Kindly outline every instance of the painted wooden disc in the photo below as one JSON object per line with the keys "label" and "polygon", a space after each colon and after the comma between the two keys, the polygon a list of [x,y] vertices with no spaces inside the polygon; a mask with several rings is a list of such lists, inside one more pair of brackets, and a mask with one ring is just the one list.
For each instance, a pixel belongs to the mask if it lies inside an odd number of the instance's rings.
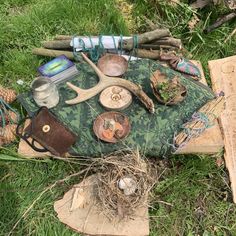
{"label": "painted wooden disc", "polygon": [[122,140],[127,137],[130,131],[131,127],[129,122],[128,117],[121,113],[112,111],[113,112],[106,112],[99,115],[95,120],[93,126],[93,130],[96,136],[100,139],[106,142],[113,143],[115,143]]}
{"label": "painted wooden disc", "polygon": [[126,89],[122,87],[116,86],[112,86],[105,89],[101,92],[99,100],[102,106],[107,109],[119,111],[124,109],[128,107],[132,102],[132,94]]}

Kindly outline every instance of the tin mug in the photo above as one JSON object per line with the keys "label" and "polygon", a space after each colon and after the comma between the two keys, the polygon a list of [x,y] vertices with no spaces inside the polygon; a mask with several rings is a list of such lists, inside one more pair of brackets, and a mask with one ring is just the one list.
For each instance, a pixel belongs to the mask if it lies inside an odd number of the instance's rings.
{"label": "tin mug", "polygon": [[32,81],[31,86],[33,96],[34,100],[38,106],[43,107],[41,106],[45,106],[50,109],[51,108],[55,107],[59,102],[59,93],[57,88],[55,84],[46,77],[37,77]]}

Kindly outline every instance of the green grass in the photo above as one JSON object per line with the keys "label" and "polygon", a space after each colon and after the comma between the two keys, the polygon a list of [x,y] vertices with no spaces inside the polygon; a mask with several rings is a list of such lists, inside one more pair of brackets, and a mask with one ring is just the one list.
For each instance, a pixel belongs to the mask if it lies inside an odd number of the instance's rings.
{"label": "green grass", "polygon": [[[96,0],[92,1],[86,0],[66,0],[62,1],[54,0],[1,0],[0,8],[0,83],[14,88],[19,92],[27,90],[30,82],[36,75],[36,68],[49,59],[31,55],[31,49],[40,45],[40,41],[50,39],[57,34],[120,34],[135,33],[130,32],[124,18],[112,0]],[[168,161],[158,161],[160,171],[165,170],[160,183],[155,187],[153,195],[153,207],[150,211],[151,219],[151,235],[205,235],[236,235],[236,208],[232,203],[231,191],[229,185],[228,175],[224,167],[218,168],[215,163],[215,157],[205,156],[177,156]],[[17,149],[17,142],[2,150],[0,156],[0,218],[0,235],[7,235],[24,212],[44,189],[55,181],[78,171],[79,165],[52,160],[48,161],[16,161],[17,157],[14,153]],[[128,0],[128,4],[133,4],[132,18],[139,32],[145,31],[146,26],[141,17],[145,15],[162,25],[169,26],[173,34],[182,39],[187,50],[193,55],[194,59],[201,59],[209,80],[209,74],[207,68],[207,61],[235,54],[236,42],[234,37],[225,44],[224,40],[235,26],[232,22],[221,27],[211,34],[205,35],[202,30],[204,25],[208,25],[214,21],[218,13],[222,13],[226,10],[213,7],[209,7],[197,13],[201,20],[197,28],[191,33],[187,28],[187,23],[194,13],[184,2],[178,8],[167,5],[167,1],[143,0]],[[53,207],[54,201],[60,198],[70,187],[72,183],[78,182],[78,178],[74,178],[48,192],[39,200],[26,217],[24,217],[14,231],[13,235],[42,235],[53,236],[78,235],[57,220]],[[25,80],[25,86],[20,86],[15,82],[19,79]]]}

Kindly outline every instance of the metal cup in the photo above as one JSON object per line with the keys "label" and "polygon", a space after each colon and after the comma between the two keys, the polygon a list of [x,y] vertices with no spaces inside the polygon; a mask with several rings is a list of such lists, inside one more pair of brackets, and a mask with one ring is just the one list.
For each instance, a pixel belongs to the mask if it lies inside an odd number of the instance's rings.
{"label": "metal cup", "polygon": [[58,104],[59,100],[59,95],[58,90],[56,86],[49,78],[40,76],[34,79],[31,84],[32,94],[33,92],[33,97],[37,105],[41,107],[41,106],[45,106],[50,109],[51,108],[55,107]]}

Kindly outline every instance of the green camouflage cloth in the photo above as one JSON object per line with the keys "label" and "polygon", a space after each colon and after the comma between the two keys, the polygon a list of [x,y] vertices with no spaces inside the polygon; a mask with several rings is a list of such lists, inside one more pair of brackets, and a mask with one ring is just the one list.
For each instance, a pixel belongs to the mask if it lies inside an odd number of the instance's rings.
{"label": "green camouflage cloth", "polygon": [[[183,77],[182,75],[151,60],[146,59],[135,61],[130,61],[128,70],[124,76],[124,78],[142,86],[143,90],[152,98],[155,104],[155,114],[150,114],[143,105],[134,95],[132,105],[127,108],[122,112],[129,117],[131,125],[131,131],[128,137],[116,144],[106,143],[97,139],[93,131],[93,122],[97,116],[105,111],[98,101],[99,95],[77,105],[67,105],[64,101],[74,98],[77,94],[66,86],[65,82],[59,85],[60,101],[57,107],[50,109],[58,119],[75,133],[79,136],[76,143],[71,149],[69,153],[84,156],[98,156],[109,153],[116,150],[125,149],[134,149],[139,148],[143,154],[154,156],[163,156],[171,153],[174,135],[180,131],[182,126],[187,120],[191,118],[192,114],[208,101],[214,98],[214,95],[210,89],[202,84],[191,79]],[[180,81],[187,87],[187,97],[182,103],[172,106],[167,106],[159,104],[153,95],[150,83],[150,78],[153,72],[158,69],[163,73],[167,74],[169,79],[177,75],[180,77]],[[95,73],[89,65],[85,63],[79,63],[77,67],[80,73],[78,77],[71,80],[72,83],[82,88],[87,89],[97,84],[98,78]],[[26,110],[31,115],[39,109],[34,101],[30,92],[19,95],[19,100]]]}

